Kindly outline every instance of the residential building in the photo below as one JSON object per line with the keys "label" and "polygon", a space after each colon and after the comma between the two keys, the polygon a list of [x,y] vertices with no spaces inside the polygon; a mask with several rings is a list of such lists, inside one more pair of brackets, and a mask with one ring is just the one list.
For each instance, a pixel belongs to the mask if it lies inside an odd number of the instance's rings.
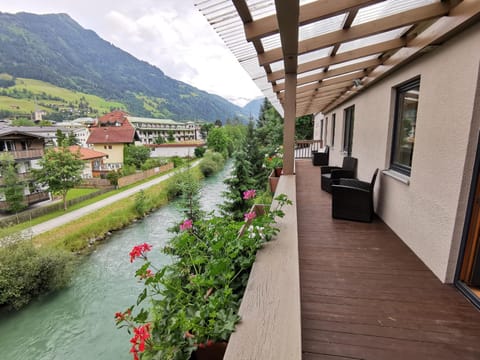
{"label": "residential building", "polygon": [[[24,185],[24,190],[25,200],[28,205],[41,201],[49,199],[48,193],[37,187],[30,174],[31,168],[39,168],[39,160],[43,157],[45,145],[45,138],[41,135],[17,127],[3,126],[0,129],[0,154],[9,154],[15,161],[19,179]],[[4,194],[0,190],[0,210],[6,207]],[[0,173],[0,188],[3,184]]]}
{"label": "residential building", "polygon": [[100,152],[87,148],[76,145],[69,147],[69,151],[73,153],[77,153],[80,155],[80,159],[84,162],[85,166],[82,173],[82,178],[87,179],[95,177],[99,177],[100,172],[102,172],[105,168],[104,164],[103,162],[107,155],[106,153]]}
{"label": "residential building", "polygon": [[157,144],[160,138],[162,142],[167,142],[169,137],[173,138],[175,142],[179,142],[197,140],[201,140],[200,126],[191,121],[185,122],[179,122],[168,119],[158,119],[127,116],[128,121],[133,125],[142,144]]}
{"label": "residential building", "polygon": [[90,146],[96,151],[107,154],[104,160],[104,166],[109,170],[117,170],[123,167],[124,155],[124,148],[126,145],[133,144],[138,138],[133,127],[129,122],[127,118],[127,114],[121,111],[114,111],[99,118],[96,126],[90,127],[90,134],[86,144]]}

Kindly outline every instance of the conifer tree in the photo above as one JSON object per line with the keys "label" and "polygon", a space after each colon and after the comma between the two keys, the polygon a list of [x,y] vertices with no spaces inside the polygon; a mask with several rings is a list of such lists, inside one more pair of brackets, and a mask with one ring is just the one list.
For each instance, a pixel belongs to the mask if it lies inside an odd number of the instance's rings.
{"label": "conifer tree", "polygon": [[253,187],[257,190],[261,190],[266,186],[268,174],[268,169],[264,166],[265,154],[260,151],[260,142],[256,130],[255,130],[253,122],[249,122],[247,129],[247,133],[245,145],[246,156],[250,163],[251,176],[253,181]]}
{"label": "conifer tree", "polygon": [[247,213],[249,205],[247,201],[243,199],[243,192],[253,188],[254,182],[251,176],[252,171],[245,152],[242,148],[234,154],[234,163],[231,177],[226,179],[224,182],[228,187],[228,191],[224,192],[225,201],[220,207],[223,215],[230,216],[236,220],[242,220],[245,212]]}

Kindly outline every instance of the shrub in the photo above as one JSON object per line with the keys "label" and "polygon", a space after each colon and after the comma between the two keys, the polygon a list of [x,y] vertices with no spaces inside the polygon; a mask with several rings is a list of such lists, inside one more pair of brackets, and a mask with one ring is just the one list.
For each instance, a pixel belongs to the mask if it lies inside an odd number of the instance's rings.
{"label": "shrub", "polygon": [[136,195],[134,203],[134,209],[138,216],[144,216],[147,211],[148,211],[148,207],[146,195],[144,190],[140,190],[140,192]]}
{"label": "shrub", "polygon": [[200,169],[202,173],[205,177],[208,177],[212,175],[216,172],[218,171],[218,165],[216,162],[209,158],[204,158],[200,164]]}
{"label": "shrub", "polygon": [[31,299],[43,294],[59,289],[67,285],[71,277],[73,266],[73,255],[63,251],[44,248],[36,249],[30,241],[20,240],[13,244],[0,248],[0,306],[4,306],[10,308],[18,309],[29,303]]}
{"label": "shrub", "polygon": [[141,169],[143,171],[155,168],[155,167],[159,167],[167,164],[167,161],[163,159],[155,158],[149,158],[142,164]]}
{"label": "shrub", "polygon": [[127,176],[135,173],[136,172],[136,168],[135,165],[126,165],[126,164],[122,167],[121,171],[121,175],[123,176]]}
{"label": "shrub", "polygon": [[206,151],[206,148],[204,147],[196,147],[194,151],[194,153],[195,157],[199,158],[203,157]]}
{"label": "shrub", "polygon": [[173,162],[175,168],[181,167],[185,162],[185,160],[177,156],[175,156],[171,158],[170,161]]}

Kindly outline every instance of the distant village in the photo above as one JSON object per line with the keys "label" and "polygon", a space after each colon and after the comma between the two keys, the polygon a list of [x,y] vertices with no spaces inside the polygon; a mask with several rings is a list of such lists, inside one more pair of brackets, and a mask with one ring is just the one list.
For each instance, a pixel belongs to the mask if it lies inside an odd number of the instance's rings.
{"label": "distant village", "polygon": [[[123,111],[116,110],[97,118],[80,118],[70,121],[55,123],[50,126],[13,126],[8,119],[0,120],[0,157],[4,154],[9,154],[14,158],[18,175],[26,183],[24,192],[27,205],[48,199],[49,195],[30,181],[29,170],[39,167],[39,161],[43,156],[46,149],[60,146],[61,139],[73,139],[74,145],[70,145],[70,151],[79,153],[85,165],[82,175],[83,179],[104,178],[108,172],[121,170],[124,164],[124,147],[130,145],[150,147],[151,157],[164,158],[175,156],[184,157],[193,156],[195,148],[204,145],[201,130],[201,124],[191,121],[179,122],[168,119],[160,119],[133,117]],[[40,123],[42,119],[42,112],[36,112],[33,116],[35,123]],[[5,200],[3,195],[0,191],[0,210]],[[0,175],[0,188],[2,185],[2,180]]]}

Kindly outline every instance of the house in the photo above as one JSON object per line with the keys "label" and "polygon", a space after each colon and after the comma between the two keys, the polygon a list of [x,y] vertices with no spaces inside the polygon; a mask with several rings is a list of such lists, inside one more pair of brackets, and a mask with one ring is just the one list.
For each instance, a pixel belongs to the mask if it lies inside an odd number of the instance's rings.
{"label": "house", "polygon": [[106,154],[106,159],[104,160],[104,164],[110,171],[119,169],[123,167],[124,146],[130,144],[134,144],[135,140],[138,140],[134,127],[130,124],[127,118],[127,114],[121,111],[114,111],[105,115],[98,119],[97,125],[90,128],[90,134],[86,143],[96,151],[101,152]]}
{"label": "house", "polygon": [[[284,117],[284,191],[295,194],[294,128],[296,116],[315,114],[315,137],[330,147],[330,164],[340,165],[344,157],[350,155],[358,159],[358,179],[369,180],[376,168],[382,170],[374,195],[378,224],[390,234],[385,240],[395,238],[411,253],[409,265],[415,263],[427,277],[434,273],[436,296],[430,288],[421,289],[425,280],[402,272],[410,270],[406,264],[383,275],[378,269],[389,265],[380,261],[397,261],[395,250],[379,258],[369,270],[345,272],[337,267],[320,271],[321,262],[307,266],[311,281],[331,286],[330,296],[319,290],[314,294],[303,288],[301,297],[309,297],[301,312],[310,311],[310,318],[302,318],[311,328],[303,328],[300,340],[299,318],[282,318],[271,327],[262,324],[260,328],[291,329],[291,338],[275,334],[282,359],[315,358],[343,358],[475,359],[480,357],[480,349],[453,343],[454,333],[477,340],[479,335],[469,330],[479,321],[478,312],[458,292],[480,308],[480,244],[478,240],[480,181],[480,0],[451,1],[429,0],[379,1],[262,1],[251,4],[243,0],[220,6],[212,0],[197,5],[259,87]],[[243,317],[248,319],[231,338],[258,339],[250,333],[260,326],[251,312],[263,308],[263,323],[274,318],[269,308],[299,310],[298,301],[273,296],[275,303],[261,308],[262,302],[249,301]],[[337,241],[329,246],[341,249],[334,254],[344,261],[344,252],[361,256],[383,250],[378,246],[370,248],[366,239],[355,248],[348,248],[348,234],[354,236],[359,225],[330,221],[328,230]],[[403,283],[408,310],[404,312],[405,301],[378,297],[379,288],[374,285],[397,270],[398,283]],[[256,346],[248,343],[251,353],[241,349],[241,343],[224,358],[248,358],[274,346],[261,337]],[[416,347],[399,334],[401,327],[408,329],[423,346]],[[431,327],[432,331],[446,331],[448,340],[428,339]],[[342,282],[350,284],[350,299],[339,288]],[[425,298],[419,299],[422,290],[433,293],[434,303]],[[290,289],[300,290],[295,274],[291,276]],[[427,319],[421,311],[428,308],[436,324]],[[401,297],[402,291],[395,282],[388,285]],[[360,317],[355,315],[360,303],[367,315]],[[355,285],[368,276],[368,288]],[[462,308],[458,317],[453,310],[459,303]],[[290,226],[301,222],[292,215]],[[263,258],[275,252],[273,244]],[[293,347],[294,356],[283,356]],[[366,289],[370,296],[357,297]],[[406,316],[416,313],[418,321]],[[294,245],[291,258],[297,256]],[[317,238],[324,236],[319,228]],[[441,329],[435,327],[441,323],[446,327]],[[283,344],[292,339],[290,347]],[[333,277],[329,284],[326,274]],[[298,271],[298,263],[291,271]]]}
{"label": "house", "polygon": [[[43,191],[36,186],[30,174],[30,169],[39,167],[38,161],[44,156],[45,140],[43,136],[20,127],[2,126],[0,129],[0,154],[9,154],[15,161],[19,179],[24,185],[24,190],[25,200],[28,205],[41,201],[49,199],[48,193]],[[0,191],[0,210],[7,206],[3,192]],[[3,184],[0,174],[0,188]]]}
{"label": "house", "polygon": [[101,172],[105,169],[103,162],[107,155],[106,153],[100,152],[87,148],[76,145],[68,147],[69,151],[73,153],[77,153],[80,155],[80,159],[84,162],[85,166],[82,175],[82,179],[88,179],[94,177],[99,177]]}

